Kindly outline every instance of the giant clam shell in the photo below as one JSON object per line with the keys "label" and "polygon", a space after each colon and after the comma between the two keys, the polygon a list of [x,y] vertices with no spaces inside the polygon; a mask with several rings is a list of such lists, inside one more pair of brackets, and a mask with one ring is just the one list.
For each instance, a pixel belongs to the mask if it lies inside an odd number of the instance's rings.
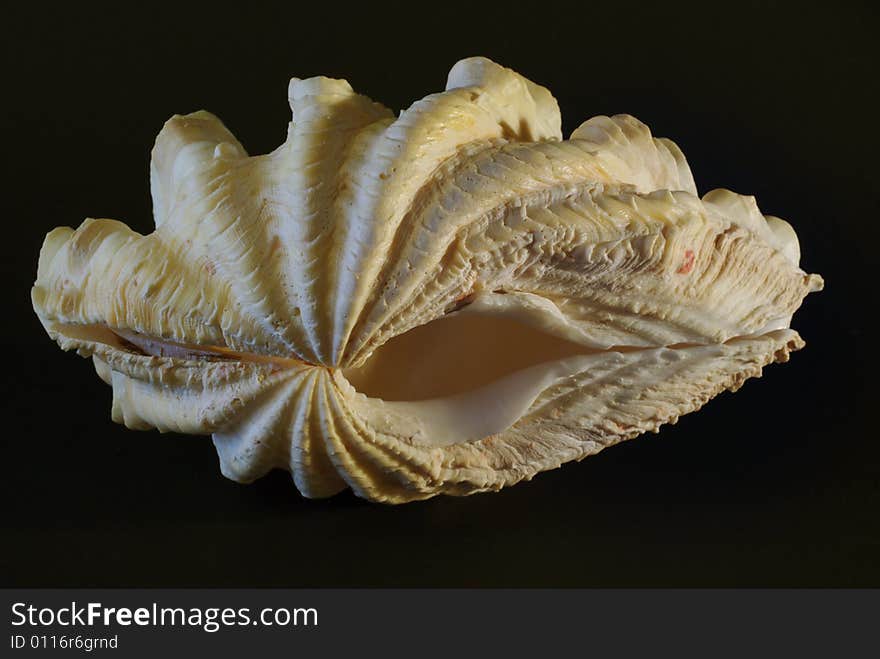
{"label": "giant clam shell", "polygon": [[389,503],[499,489],[676,420],[804,345],[789,321],[807,293],[821,289],[822,279],[800,270],[798,239],[786,221],[762,215],[753,198],[718,189],[700,198],[682,151],[630,116],[594,117],[563,141],[557,104],[549,91],[482,57],[456,63],[444,91],[423,98],[397,117],[341,81],[322,77],[290,81],[292,117],[286,142],[270,154],[251,157],[217,118],[206,112],[174,117],[162,128],[152,153],[151,181],[156,231],[144,237],[113,219],[87,219],[78,229],[56,228],[46,236],[32,293],[34,308],[48,333],[62,347],[92,358],[98,373],[113,389],[112,418],[130,428],[213,435],[223,475],[245,483],[277,468],[288,469],[303,495],[322,498],[348,487],[362,497]]}

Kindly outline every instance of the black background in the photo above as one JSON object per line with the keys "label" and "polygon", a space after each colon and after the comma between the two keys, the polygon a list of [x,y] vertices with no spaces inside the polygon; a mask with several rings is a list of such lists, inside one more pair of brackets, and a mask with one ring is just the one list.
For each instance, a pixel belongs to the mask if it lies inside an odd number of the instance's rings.
{"label": "black background", "polygon": [[[877,223],[876,17],[867,4],[777,5],[772,3],[693,6],[614,3],[471,4],[286,4],[282,7],[205,3],[123,10],[82,4],[62,14],[42,3],[4,15],[3,319],[2,586],[445,586],[880,586],[880,443],[877,439],[874,324]],[[219,115],[251,153],[267,152],[283,141],[288,120],[287,79],[321,74],[347,78],[357,90],[398,109],[442,87],[454,61],[472,54],[484,54],[548,87],[560,101],[566,135],[590,115],[630,112],[678,143],[688,157],[701,193],[718,186],[756,196],[763,212],[787,218],[799,232],[805,269],[825,276],[827,290],[809,297],[793,323],[809,344],[790,361],[672,426],[498,493],[388,507],[360,501],[348,492],[323,502],[302,499],[286,473],[277,472],[248,487],[223,479],[210,438],[131,432],[109,421],[111,391],[95,375],[90,362],[57,350],[31,310],[29,292],[43,235],[57,225],[78,225],[86,216],[120,218],[142,233],[152,230],[147,161],[154,137],[169,115],[205,108]]]}

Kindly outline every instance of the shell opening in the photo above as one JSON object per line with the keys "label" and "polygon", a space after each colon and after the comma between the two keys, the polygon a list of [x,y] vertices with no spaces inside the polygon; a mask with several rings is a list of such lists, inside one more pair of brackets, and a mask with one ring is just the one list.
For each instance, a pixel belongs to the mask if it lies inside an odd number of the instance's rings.
{"label": "shell opening", "polygon": [[116,351],[147,357],[172,358],[183,361],[215,362],[215,361],[260,363],[282,368],[301,366],[303,362],[297,359],[237,351],[223,345],[208,345],[180,342],[153,336],[125,328],[111,327],[102,323],[82,324],[58,323],[51,326],[54,332],[83,345],[93,344],[106,346]]}
{"label": "shell opening", "polygon": [[506,316],[470,310],[469,306],[397,336],[378,348],[361,367],[343,369],[343,374],[358,392],[387,401],[414,401],[454,396],[483,387],[515,373],[537,365],[579,355],[592,354],[601,350],[565,339]]}
{"label": "shell opening", "polygon": [[[534,321],[543,314],[523,313],[516,295],[483,294],[463,308],[396,336],[380,347],[359,367],[342,369],[342,374],[352,386],[386,413],[403,418],[416,419],[423,432],[421,440],[437,447],[476,440],[501,432],[515,423],[530,407],[538,395],[554,382],[589,368],[591,360],[607,352],[600,348],[576,342]],[[614,350],[625,351],[639,349],[621,347]]]}

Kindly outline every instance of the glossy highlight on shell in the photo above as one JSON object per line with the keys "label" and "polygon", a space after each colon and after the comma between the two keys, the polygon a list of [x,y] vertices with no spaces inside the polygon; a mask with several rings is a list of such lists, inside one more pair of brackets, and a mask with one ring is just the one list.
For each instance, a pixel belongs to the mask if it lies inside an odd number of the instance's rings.
{"label": "glossy highlight on shell", "polygon": [[130,428],[212,435],[224,476],[247,483],[277,468],[289,470],[298,489],[308,497],[326,497],[347,488],[371,500],[398,503],[444,494],[462,495],[499,489],[672,422],[804,345],[789,321],[808,293],[822,288],[822,279],[800,270],[798,238],[786,221],[762,215],[753,198],[718,189],[700,198],[682,151],[631,116],[593,117],[563,141],[558,106],[549,91],[484,58],[470,58],[453,66],[445,91],[427,96],[397,116],[337,79],[292,79],[288,94],[293,116],[285,143],[269,154],[251,157],[221,122],[206,111],[170,118],[155,141],[150,172],[156,231],[142,236],[116,220],[88,218],[78,229],[58,228],[46,235],[32,292],[33,306],[46,330],[61,347],[92,358],[98,375],[113,388],[112,418]]}

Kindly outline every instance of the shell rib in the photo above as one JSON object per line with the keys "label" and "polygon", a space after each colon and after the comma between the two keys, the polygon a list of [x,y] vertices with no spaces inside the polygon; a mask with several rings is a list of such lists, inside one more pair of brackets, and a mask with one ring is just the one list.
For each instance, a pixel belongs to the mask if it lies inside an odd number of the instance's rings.
{"label": "shell rib", "polygon": [[276,468],[289,470],[303,495],[322,498],[349,487],[360,496],[386,503],[498,489],[675,420],[804,346],[789,321],[808,293],[822,288],[822,279],[800,270],[798,239],[786,221],[762,215],[753,198],[718,189],[700,198],[682,151],[629,115],[591,118],[563,141],[558,106],[549,91],[482,57],[455,64],[444,92],[421,99],[399,115],[353,91],[345,80],[292,79],[288,93],[293,116],[285,143],[268,155],[250,157],[223,124],[207,111],[174,117],[163,126],[152,153],[151,182],[156,230],[143,237],[118,221],[87,219],[78,229],[58,228],[46,235],[31,299],[47,333],[63,347],[93,358],[97,372],[113,389],[112,418],[130,428],[212,435],[225,476],[246,483]]}

